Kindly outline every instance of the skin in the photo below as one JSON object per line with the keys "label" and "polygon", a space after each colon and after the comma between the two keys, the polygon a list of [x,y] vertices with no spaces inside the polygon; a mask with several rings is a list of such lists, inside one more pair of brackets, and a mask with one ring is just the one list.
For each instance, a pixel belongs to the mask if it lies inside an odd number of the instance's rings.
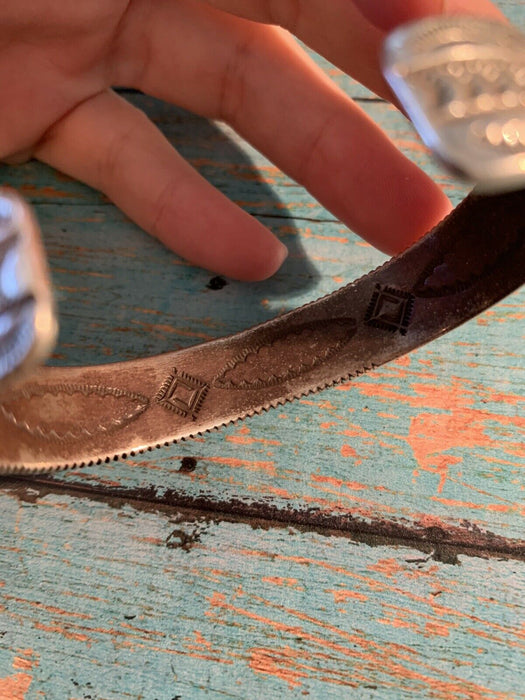
{"label": "skin", "polygon": [[387,253],[398,252],[429,229],[449,211],[451,205],[435,183],[400,154],[373,122],[327,78],[298,45],[295,36],[385,98],[390,96],[379,71],[378,53],[385,32],[401,22],[431,14],[461,12],[503,18],[488,0],[295,0],[79,0],[68,4],[60,0],[7,0],[1,5],[0,70],[0,160],[14,164],[34,157],[102,191],[143,228],[189,261],[218,273],[242,280],[261,280],[276,272],[286,256],[286,249],[266,228],[223,196],[186,163],[144,114],[111,91],[114,85],[133,87],[209,118],[223,120],[292,177],[353,230]]}

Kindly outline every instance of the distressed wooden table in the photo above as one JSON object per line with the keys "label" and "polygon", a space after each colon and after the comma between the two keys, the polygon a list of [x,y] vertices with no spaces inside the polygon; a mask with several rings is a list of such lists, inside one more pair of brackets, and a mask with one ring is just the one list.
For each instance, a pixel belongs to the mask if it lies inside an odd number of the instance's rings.
{"label": "distressed wooden table", "polygon": [[[198,698],[512,698],[525,697],[524,539],[525,399],[524,343],[525,293],[524,288],[478,318],[433,344],[358,380],[215,433],[137,457],[45,478],[0,481],[0,699],[168,700]],[[274,280],[252,285],[222,282],[186,264],[146,236],[99,194],[36,163],[1,170],[1,182],[16,187],[34,204],[44,231],[60,308],[61,333],[54,364],[97,363],[157,353],[234,332],[324,294],[377,265],[384,258],[353,235],[290,180],[225,128],[138,94],[127,96],[152,117],[175,145],[209,180],[275,231],[290,248],[290,258]],[[434,175],[456,202],[463,198],[466,188],[437,170],[405,119],[327,64],[326,70],[391,133],[398,146]],[[523,26],[525,0],[501,0],[507,15]]]}

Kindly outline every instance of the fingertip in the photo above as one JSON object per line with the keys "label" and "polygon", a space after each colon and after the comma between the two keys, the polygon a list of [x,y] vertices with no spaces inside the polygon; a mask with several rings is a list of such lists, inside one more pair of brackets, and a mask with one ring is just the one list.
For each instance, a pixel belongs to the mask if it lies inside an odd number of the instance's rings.
{"label": "fingertip", "polygon": [[433,229],[438,224],[452,211],[453,205],[445,193],[428,178],[419,174],[404,190],[398,191],[399,198],[390,213],[391,226],[380,232],[373,243],[386,254],[394,255],[403,251]]}
{"label": "fingertip", "polygon": [[252,215],[238,206],[194,173],[188,175],[186,182],[193,191],[182,198],[175,196],[163,210],[163,215],[157,219],[154,234],[169,248],[193,264],[234,280],[246,282],[255,282],[267,279],[276,273],[288,255],[288,250],[275,234]]}
{"label": "fingertip", "polygon": [[263,281],[273,276],[281,268],[288,256],[289,252],[286,246],[275,237],[272,244],[264,255],[259,255],[259,261],[255,266],[254,273],[251,281]]}
{"label": "fingertip", "polygon": [[245,282],[260,282],[268,279],[278,272],[288,256],[288,248],[272,234],[267,230],[268,236],[264,236],[258,241],[252,241],[252,245],[248,249],[240,250],[233,250],[231,255],[222,272],[233,279]]}

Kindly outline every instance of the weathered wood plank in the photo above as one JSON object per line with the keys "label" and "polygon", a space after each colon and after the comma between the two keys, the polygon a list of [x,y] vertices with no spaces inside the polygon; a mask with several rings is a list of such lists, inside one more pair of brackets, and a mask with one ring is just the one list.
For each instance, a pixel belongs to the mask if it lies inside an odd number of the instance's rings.
{"label": "weathered wood plank", "polygon": [[[522,541],[525,451],[523,319],[525,315],[525,290],[521,290],[476,320],[435,343],[363,379],[206,438],[118,464],[104,465],[57,478],[69,484],[104,485],[133,491],[146,488],[153,499],[168,496],[170,501],[225,509],[228,502],[271,504],[291,516],[291,508],[311,518],[331,514],[337,527],[345,517],[349,527],[360,529],[386,522],[399,532],[409,526],[412,535],[470,541],[479,530]],[[67,363],[111,361],[169,350],[239,330],[326,293],[378,265],[384,258],[334,221],[298,187],[268,164],[228,131],[139,95],[132,99],[147,109],[175,143],[222,189],[261,216],[292,249],[291,259],[273,281],[249,286],[231,283],[219,290],[209,289],[209,274],[190,268],[130,224],[121,214],[92,191],[34,164],[3,172],[16,175],[22,191],[30,182],[45,183],[34,195],[53,267],[61,310],[62,332],[54,362]],[[428,171],[438,172],[425,151],[418,146],[404,119],[382,103],[370,103],[371,113]],[[176,472],[185,455],[198,459],[197,470],[190,476]],[[466,189],[443,175],[453,196],[460,200]]]}
{"label": "weathered wood plank", "polygon": [[378,541],[360,542],[340,536],[203,517],[168,509],[151,511],[134,502],[116,501],[112,503],[43,492],[31,486],[5,485],[0,498],[0,698],[94,698],[98,700],[198,698],[319,697],[407,698],[412,697],[497,699],[525,697],[519,687],[524,663],[523,600],[524,562],[469,557],[449,549],[438,554]]}

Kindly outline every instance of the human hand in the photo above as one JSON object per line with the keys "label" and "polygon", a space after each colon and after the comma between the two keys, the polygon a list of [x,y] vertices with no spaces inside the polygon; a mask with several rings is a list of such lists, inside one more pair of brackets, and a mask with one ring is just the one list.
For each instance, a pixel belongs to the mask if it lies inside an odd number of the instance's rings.
{"label": "human hand", "polygon": [[[241,280],[263,279],[277,270],[285,256],[284,246],[262,225],[219,193],[186,163],[145,116],[111,90],[112,84],[136,88],[209,118],[222,119],[313,194],[326,207],[373,244],[391,254],[403,248],[437,222],[451,207],[446,197],[424,173],[402,156],[372,121],[321,72],[283,27],[379,94],[389,96],[376,60],[384,31],[402,21],[428,14],[459,11],[502,17],[489,0],[329,0],[95,0],[64,3],[59,0],[8,0],[1,7],[0,76],[2,107],[0,114],[0,159],[13,164],[34,157],[101,190],[142,227],[190,262]],[[358,8],[374,21],[368,22]]]}

